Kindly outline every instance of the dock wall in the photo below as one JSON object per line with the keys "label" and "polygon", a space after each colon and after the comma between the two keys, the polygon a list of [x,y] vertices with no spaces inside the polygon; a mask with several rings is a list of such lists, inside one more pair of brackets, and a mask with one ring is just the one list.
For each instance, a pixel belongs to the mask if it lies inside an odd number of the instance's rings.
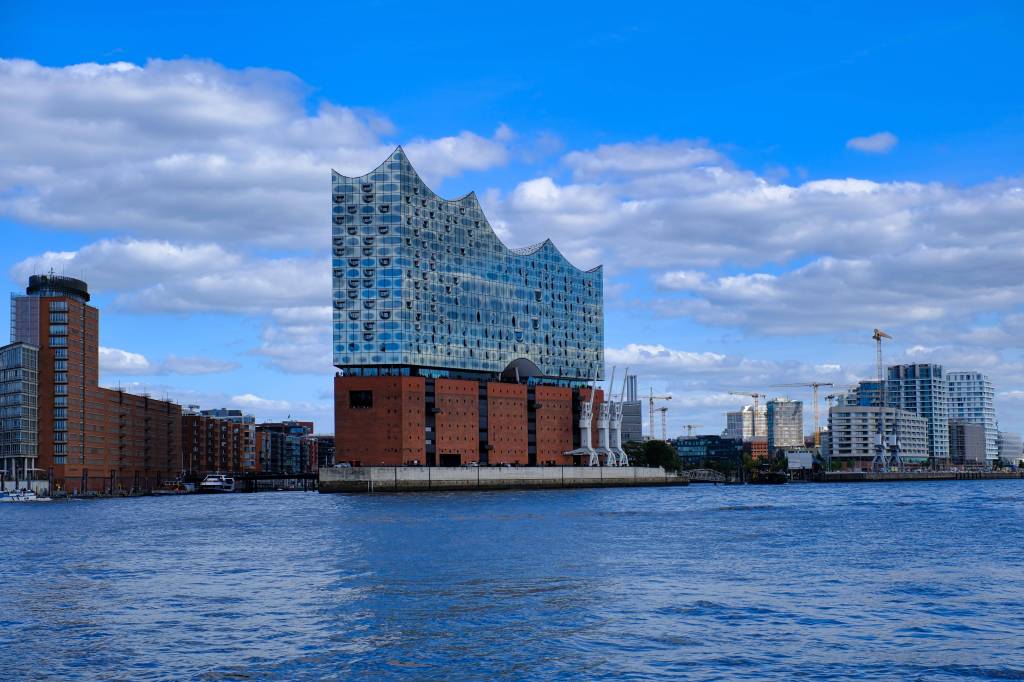
{"label": "dock wall", "polygon": [[988,480],[1017,479],[1024,478],[1024,474],[1020,472],[959,472],[937,471],[914,471],[912,472],[831,472],[817,475],[813,480],[817,482],[861,482],[916,481],[973,480]]}
{"label": "dock wall", "polygon": [[324,468],[319,470],[319,491],[323,493],[350,492],[393,492],[563,488],[688,485],[688,478],[666,473],[663,468],[627,467],[585,467],[551,466],[547,467],[378,467]]}

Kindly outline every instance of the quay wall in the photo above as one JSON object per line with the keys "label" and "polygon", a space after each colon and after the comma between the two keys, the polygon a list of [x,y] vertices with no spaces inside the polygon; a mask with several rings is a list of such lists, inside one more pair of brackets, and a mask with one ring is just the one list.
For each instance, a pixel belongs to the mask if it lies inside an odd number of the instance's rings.
{"label": "quay wall", "polygon": [[984,480],[1017,479],[1024,478],[1024,472],[961,472],[939,471],[915,471],[911,472],[830,472],[816,475],[813,481],[835,483],[852,482],[923,481],[964,480]]}
{"label": "quay wall", "polygon": [[549,466],[545,467],[375,467],[323,468],[319,470],[319,492],[324,493],[351,492],[392,492],[521,489],[688,485],[688,478],[667,473],[663,468],[629,467],[585,467]]}

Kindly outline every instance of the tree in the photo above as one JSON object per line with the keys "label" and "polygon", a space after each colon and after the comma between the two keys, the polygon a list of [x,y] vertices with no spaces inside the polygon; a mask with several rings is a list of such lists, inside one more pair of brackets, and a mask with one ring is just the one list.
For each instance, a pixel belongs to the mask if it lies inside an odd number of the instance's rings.
{"label": "tree", "polygon": [[658,440],[648,440],[644,445],[644,458],[647,466],[655,467],[660,466],[670,472],[677,472],[681,470],[682,466],[681,459],[676,448],[664,441]]}
{"label": "tree", "polygon": [[644,443],[640,441],[629,441],[623,444],[623,449],[627,456],[630,466],[647,466],[646,461],[646,456],[644,450]]}

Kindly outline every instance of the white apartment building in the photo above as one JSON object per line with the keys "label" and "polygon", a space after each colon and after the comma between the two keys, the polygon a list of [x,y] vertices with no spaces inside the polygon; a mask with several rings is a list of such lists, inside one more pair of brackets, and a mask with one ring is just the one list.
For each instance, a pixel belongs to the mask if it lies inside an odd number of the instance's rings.
{"label": "white apartment building", "polygon": [[[877,452],[875,438],[878,432],[881,408],[868,406],[844,405],[831,408],[829,414],[828,456],[834,468],[858,471],[870,471]],[[928,423],[926,419],[907,411],[885,407],[885,429],[887,437],[895,437],[898,453],[903,464],[925,464],[928,459]]]}
{"label": "white apartment building", "polygon": [[773,453],[780,448],[797,448],[804,447],[803,401],[775,398],[768,402],[766,408],[767,434],[769,451]]}
{"label": "white apartment building", "polygon": [[948,415],[951,420],[957,419],[984,426],[985,432],[985,450],[986,460],[993,462],[999,458],[998,437],[998,429],[994,404],[994,392],[992,384],[987,375],[974,371],[953,371],[946,374],[948,389]]}

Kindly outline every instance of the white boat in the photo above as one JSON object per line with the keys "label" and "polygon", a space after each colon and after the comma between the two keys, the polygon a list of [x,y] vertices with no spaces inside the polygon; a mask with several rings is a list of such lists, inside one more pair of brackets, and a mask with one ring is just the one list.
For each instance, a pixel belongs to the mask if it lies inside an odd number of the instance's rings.
{"label": "white boat", "polygon": [[13,490],[0,492],[0,503],[19,502],[41,502],[50,501],[50,497],[40,497],[32,489],[23,489],[19,490]]}
{"label": "white boat", "polygon": [[234,492],[235,488],[235,482],[233,478],[219,474],[209,474],[199,485],[199,493],[227,493]]}

